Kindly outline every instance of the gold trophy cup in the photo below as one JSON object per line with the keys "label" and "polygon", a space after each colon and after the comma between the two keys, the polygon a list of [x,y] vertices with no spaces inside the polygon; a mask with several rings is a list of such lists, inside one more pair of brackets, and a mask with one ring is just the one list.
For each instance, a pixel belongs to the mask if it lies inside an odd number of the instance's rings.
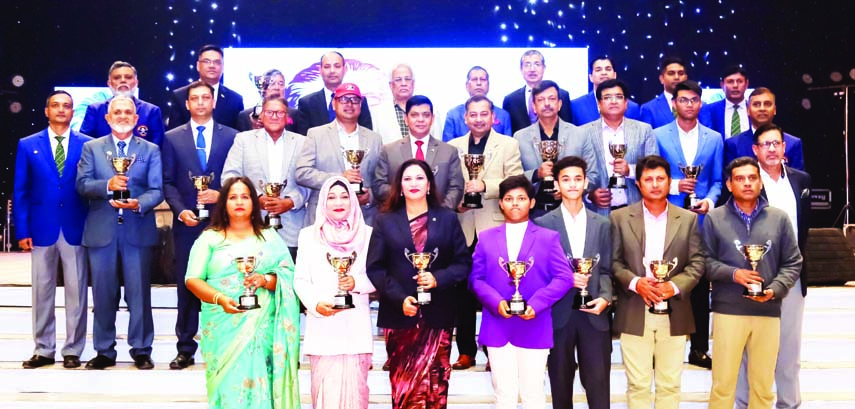
{"label": "gold trophy cup", "polygon": [[[734,244],[739,251],[743,254],[746,260],[748,260],[751,265],[753,271],[756,271],[759,263],[772,246],[771,240],[767,240],[765,244],[747,244],[743,245],[740,240],[734,240]],[[744,293],[745,295],[752,296],[764,296],[762,284],[749,284]]]}
{"label": "gold trophy cup", "polygon": [[[405,257],[409,260],[418,271],[419,275],[423,274],[436,258],[438,254],[438,248],[435,248],[433,252],[411,252],[405,248],[404,253]],[[428,290],[418,285],[416,297],[418,305],[426,305],[431,303],[431,295]]]}
{"label": "gold trophy cup", "polygon": [[[340,279],[346,276],[356,259],[357,254],[354,250],[350,256],[334,257],[331,254],[327,253],[327,259],[330,264],[338,275]],[[340,288],[334,298],[334,304],[333,309],[350,309],[355,308],[352,299],[352,295],[346,290]]]}
{"label": "gold trophy cup", "polygon": [[[567,257],[571,267],[574,272],[589,276],[600,259],[600,254],[596,254],[594,258],[574,258],[568,255]],[[592,307],[587,304],[593,300],[593,297],[588,293],[587,287],[581,289],[575,296],[572,308],[577,310],[582,309],[588,309]]]}
{"label": "gold trophy cup", "polygon": [[[259,179],[259,186],[265,196],[272,198],[276,198],[280,197],[282,191],[287,185],[287,179],[281,183],[274,182],[266,183]],[[281,218],[279,215],[272,215],[268,214],[268,225],[272,227],[276,230],[282,229]]]}
{"label": "gold trophy cup", "polygon": [[[680,165],[679,168],[682,173],[686,179],[696,180],[701,172],[703,165],[690,165],[686,166]],[[687,207],[692,209],[697,208],[700,204],[701,199],[697,197],[693,190],[687,197]]]}
{"label": "gold trophy cup", "polygon": [[[188,171],[188,176],[197,191],[200,192],[207,190],[214,178],[214,174],[212,171],[209,175],[197,176],[193,176],[192,172]],[[197,199],[196,206],[196,219],[200,221],[205,221],[209,219],[209,212],[206,208],[206,204],[200,203]]]}
{"label": "gold trophy cup", "polygon": [[524,315],[527,309],[527,303],[519,291],[519,285],[521,280],[534,265],[534,258],[530,257],[527,261],[506,261],[501,257],[499,257],[498,263],[506,272],[511,279],[516,290],[508,302],[508,314],[513,315]]}
{"label": "gold trophy cup", "polygon": [[[540,151],[542,160],[544,162],[555,162],[557,159],[561,149],[561,144],[557,141],[538,141],[538,147]],[[551,194],[557,192],[554,182],[554,178],[551,174],[543,178],[542,184],[544,193]]]}
{"label": "gold trophy cup", "polygon": [[[353,170],[360,170],[360,165],[368,151],[367,149],[363,149],[351,150],[342,149],[343,154],[346,160]],[[350,185],[356,194],[359,195],[366,193],[364,189],[361,181],[359,182],[351,182]]]}
{"label": "gold trophy cup", "polygon": [[249,73],[249,79],[257,89],[260,97],[259,101],[251,114],[252,118],[257,120],[260,116],[263,108],[264,92],[268,85],[269,81],[269,77],[262,75],[254,75],[251,73]]}
{"label": "gold trophy cup", "polygon": [[[670,274],[676,267],[678,263],[678,258],[674,257],[670,262],[663,260],[646,260],[644,264],[648,264],[651,272],[656,279],[658,284],[667,282]],[[671,311],[668,299],[660,302],[655,304],[648,309],[650,313],[660,315],[668,315]]]}
{"label": "gold trophy cup", "polygon": [[[260,308],[257,295],[255,294],[255,290],[250,287],[244,286],[244,292],[239,298],[238,309],[243,310],[251,310]],[[245,277],[253,273],[257,264],[256,256],[247,256],[245,257],[236,257],[234,260],[238,271],[244,275]]]}
{"label": "gold trophy cup", "polygon": [[[468,172],[470,180],[477,180],[483,170],[485,162],[485,155],[479,154],[463,154],[464,164]],[[483,207],[481,199],[481,194],[476,192],[470,192],[465,194],[462,206],[465,208],[474,209],[484,208]]]}
{"label": "gold trophy cup", "polygon": [[[106,156],[109,164],[115,175],[122,176],[127,176],[130,168],[136,161],[136,154],[123,157],[114,157],[112,151],[107,151]],[[114,201],[126,203],[131,197],[131,193],[129,189],[112,191],[112,197]],[[123,224],[124,220],[123,213],[123,209],[118,209],[117,222],[119,224]]]}
{"label": "gold trophy cup", "polygon": [[[620,143],[609,143],[609,151],[614,159],[623,159],[627,152],[627,148],[626,144]],[[609,188],[614,189],[623,189],[627,188],[625,176],[618,174],[613,171],[613,173],[610,177],[609,182]]]}

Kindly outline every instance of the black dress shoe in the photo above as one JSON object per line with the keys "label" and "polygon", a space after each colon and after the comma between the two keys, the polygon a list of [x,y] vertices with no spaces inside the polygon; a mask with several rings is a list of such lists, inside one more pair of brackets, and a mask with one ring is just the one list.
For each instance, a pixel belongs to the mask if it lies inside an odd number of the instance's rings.
{"label": "black dress shoe", "polygon": [[708,369],[712,369],[712,361],[708,354],[705,352],[695,350],[691,350],[689,355],[688,362],[689,364]]}
{"label": "black dress shoe", "polygon": [[137,369],[144,370],[149,370],[154,368],[153,360],[152,362],[150,355],[145,354],[141,354],[133,357],[134,361],[134,364]]}
{"label": "black dress shoe", "polygon": [[114,366],[116,365],[116,361],[103,355],[98,354],[97,356],[86,363],[85,368],[90,369],[102,370],[108,367]]}
{"label": "black dress shoe", "polygon": [[195,364],[194,356],[189,353],[185,352],[179,352],[175,358],[170,362],[169,367],[171,369],[183,369],[191,365]]}
{"label": "black dress shoe", "polygon": [[32,369],[37,368],[48,365],[52,365],[55,363],[55,359],[42,356],[38,355],[33,355],[29,360],[23,361],[22,366],[27,369]]}
{"label": "black dress shoe", "polygon": [[68,355],[63,357],[63,367],[69,369],[77,368],[81,366],[81,363],[78,356],[70,355]]}

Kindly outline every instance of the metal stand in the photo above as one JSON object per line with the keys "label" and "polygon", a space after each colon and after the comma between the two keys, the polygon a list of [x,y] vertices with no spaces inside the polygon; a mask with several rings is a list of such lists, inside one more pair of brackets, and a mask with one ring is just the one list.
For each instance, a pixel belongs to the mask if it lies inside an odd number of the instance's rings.
{"label": "metal stand", "polygon": [[844,146],[845,168],[845,190],[846,202],[843,209],[844,213],[844,225],[849,224],[850,198],[850,180],[849,157],[848,138],[849,120],[849,94],[850,88],[855,87],[855,84],[843,84],[839,85],[818,87],[809,87],[808,91],[831,90],[836,90],[844,95]]}

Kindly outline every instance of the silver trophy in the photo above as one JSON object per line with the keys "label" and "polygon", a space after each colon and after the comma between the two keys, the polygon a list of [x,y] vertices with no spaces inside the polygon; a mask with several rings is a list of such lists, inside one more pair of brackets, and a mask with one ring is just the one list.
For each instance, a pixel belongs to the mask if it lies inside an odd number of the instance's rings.
{"label": "silver trophy", "polygon": [[[330,264],[338,275],[340,279],[345,277],[349,272],[358,254],[354,251],[350,256],[335,257],[328,253],[327,254],[327,259]],[[340,288],[334,298],[334,304],[333,309],[351,309],[356,307],[353,303],[352,296],[348,291]]]}
{"label": "silver trophy", "polygon": [[[238,309],[243,310],[250,310],[260,308],[257,295],[255,293],[255,289],[244,285],[244,292],[239,298]],[[257,264],[257,260],[255,256],[247,256],[245,257],[236,257],[234,261],[237,267],[238,272],[243,274],[245,278],[253,273]]]}
{"label": "silver trophy", "polygon": [[[274,182],[266,183],[262,180],[259,180],[259,186],[265,196],[272,198],[276,198],[280,197],[282,191],[287,185],[287,180],[285,180],[281,183]],[[281,217],[278,215],[272,215],[268,214],[268,225],[276,230],[282,229]]]}
{"label": "silver trophy", "polygon": [[[544,162],[555,162],[557,159],[561,149],[561,144],[557,141],[538,141],[538,147],[540,151],[542,160]],[[557,191],[555,187],[553,174],[544,177],[542,182],[543,192],[549,194],[555,193]]]}
{"label": "silver trophy", "polygon": [[[353,150],[341,149],[347,163],[351,166],[351,169],[358,170],[360,169],[361,162],[363,161],[369,149],[361,149]],[[356,194],[359,195],[366,193],[363,187],[363,183],[361,182],[351,182],[350,185]]]}
{"label": "silver trophy", "polygon": [[[483,170],[485,162],[485,155],[479,154],[463,154],[463,162],[469,175],[469,180],[477,180]],[[484,208],[481,199],[481,194],[476,192],[465,193],[462,206],[465,208],[474,209]]]}
{"label": "silver trophy", "polygon": [[259,93],[260,97],[259,101],[251,114],[252,118],[257,120],[260,116],[263,108],[264,92],[269,84],[269,77],[262,75],[253,75],[250,71],[249,78],[256,87]]}
{"label": "silver trophy", "polygon": [[[589,276],[600,259],[600,254],[598,253],[592,258],[574,258],[568,255],[567,258],[574,272]],[[575,295],[572,307],[574,309],[587,309],[592,308],[587,304],[593,300],[593,297],[588,293],[587,287],[582,289]]]}
{"label": "silver trophy", "polygon": [[[423,274],[436,259],[438,254],[438,248],[435,248],[433,252],[411,252],[405,247],[404,252],[405,257],[409,260],[418,271],[419,275]],[[417,290],[417,294],[416,298],[419,305],[426,305],[431,303],[431,295],[428,290],[418,285]]]}
{"label": "silver trophy", "polygon": [[[136,160],[136,154],[123,157],[114,157],[112,151],[107,151],[106,154],[107,160],[115,175],[122,176],[127,176],[129,170]],[[125,203],[131,198],[131,193],[129,189],[112,191],[112,197],[114,201]],[[119,224],[123,224],[124,220],[123,213],[123,209],[118,209],[117,222]]]}
{"label": "silver trophy", "polygon": [[[643,260],[643,262],[649,266],[651,272],[656,279],[658,284],[667,283],[670,274],[676,267],[678,263],[678,258],[674,257],[670,262],[663,260]],[[649,310],[652,314],[663,315],[669,314],[671,310],[668,300],[664,300],[650,307]]]}
{"label": "silver trophy", "polygon": [[[188,176],[197,191],[202,192],[208,189],[210,184],[214,179],[214,174],[212,171],[209,175],[193,176],[192,172],[188,171]],[[197,198],[196,207],[196,219],[200,221],[205,221],[209,219],[209,212],[206,208],[205,204],[198,201]]]}
{"label": "silver trophy", "polygon": [[[627,152],[627,148],[626,144],[622,143],[609,143],[609,151],[611,155],[614,159],[623,159]],[[627,188],[625,176],[618,174],[614,170],[610,177],[609,182],[609,189],[623,189]]]}
{"label": "silver trophy", "polygon": [[[771,248],[772,244],[771,240],[767,240],[765,244],[747,244],[743,245],[740,240],[734,240],[734,244],[736,247],[750,263],[753,271],[757,271],[758,264]],[[756,296],[760,297],[764,296],[762,285],[753,283],[748,286],[743,294],[750,296]]]}
{"label": "silver trophy", "polygon": [[[693,165],[683,166],[682,164],[678,166],[680,170],[683,174],[686,179],[696,180],[701,172],[703,165]],[[692,209],[697,208],[700,204],[701,199],[698,198],[693,190],[687,198],[688,204],[687,202],[688,208]]]}
{"label": "silver trophy", "polygon": [[527,303],[519,291],[519,285],[521,280],[534,265],[534,258],[530,257],[527,261],[506,261],[501,257],[499,257],[498,263],[511,279],[516,290],[508,302],[508,314],[513,315],[524,315],[527,309]]}

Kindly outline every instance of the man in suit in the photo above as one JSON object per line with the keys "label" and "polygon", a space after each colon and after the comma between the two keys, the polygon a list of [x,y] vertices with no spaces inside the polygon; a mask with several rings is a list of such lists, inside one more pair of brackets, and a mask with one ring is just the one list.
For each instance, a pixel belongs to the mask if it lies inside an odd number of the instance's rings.
{"label": "man in suit", "polygon": [[[600,118],[599,107],[595,92],[598,86],[603,82],[617,77],[613,62],[611,57],[603,56],[598,56],[591,61],[589,79],[593,87],[592,91],[571,101],[574,125],[580,126],[596,120]],[[627,118],[636,119],[640,119],[640,107],[636,102],[629,100],[627,94],[627,111],[625,115]]]}
{"label": "man in suit", "polygon": [[77,176],[77,165],[83,145],[90,137],[71,130],[70,125],[73,114],[73,100],[68,92],[59,90],[49,94],[44,111],[50,125],[44,131],[20,139],[15,157],[14,208],[13,213],[19,247],[24,251],[31,251],[33,335],[35,346],[33,357],[23,362],[23,368],[36,368],[55,363],[56,342],[55,319],[55,295],[60,262],[62,266],[65,296],[66,338],[62,351],[64,368],[80,367],[80,356],[86,343],[87,303],[87,259],[81,241],[88,203],[74,191],[73,182]]}
{"label": "man in suit", "polygon": [[[381,136],[366,128],[359,126],[357,120],[359,116],[363,97],[359,88],[355,84],[345,83],[336,88],[333,104],[336,112],[336,118],[328,124],[310,129],[296,161],[295,182],[311,190],[308,201],[306,226],[314,223],[320,190],[326,180],[333,176],[341,175],[350,181],[356,191],[360,182],[364,193],[357,193],[357,198],[361,206],[366,223],[370,225],[377,212],[377,207],[370,191],[374,181],[374,172],[382,147]],[[366,150],[360,169],[353,169],[344,156],[344,150]]]}
{"label": "man in suit", "polygon": [[133,135],[142,138],[160,146],[165,132],[160,108],[148,102],[138,99],[134,95],[138,86],[138,80],[136,68],[129,63],[121,61],[115,61],[109,69],[107,83],[113,93],[114,97],[109,100],[91,104],[87,107],[85,115],[80,128],[80,133],[97,137],[106,135],[112,132],[110,125],[105,119],[108,112],[108,104],[117,96],[123,96],[131,98],[135,105],[135,112],[139,118],[133,130]]}
{"label": "man in suit", "polygon": [[688,79],[683,61],[675,57],[666,57],[660,62],[659,73],[659,81],[663,86],[664,92],[641,106],[641,121],[648,123],[654,129],[664,125],[673,121],[676,115],[675,110],[672,104],[673,96],[677,84]]}
{"label": "man in suit", "polygon": [[[642,201],[611,213],[612,262],[619,302],[616,307],[614,328],[620,335],[621,351],[626,368],[628,409],[649,408],[654,401],[650,385],[655,379],[655,403],[657,408],[678,408],[680,399],[680,389],[685,339],[695,328],[688,294],[704,273],[704,256],[701,246],[701,236],[696,214],[670,204],[667,199],[670,182],[670,165],[663,157],[652,155],[641,159],[636,166],[637,184],[641,192]],[[658,259],[669,264],[674,258],[676,263],[665,282],[657,282],[650,269],[650,262]],[[654,314],[647,308],[666,301],[670,311],[665,314]]]}
{"label": "man in suit", "polygon": [[[151,305],[150,277],[153,247],[160,244],[153,209],[163,200],[161,155],[158,146],[134,135],[138,117],[133,99],[121,95],[113,98],[109,104],[106,119],[113,131],[109,134],[85,143],[78,166],[76,189],[79,194],[89,201],[89,210],[83,233],[83,245],[87,248],[90,261],[94,307],[93,345],[98,355],[86,364],[86,369],[103,369],[116,364],[116,335],[115,320],[119,302],[119,281],[118,266],[120,262],[125,291],[124,296],[130,315],[128,334],[131,355],[137,369],[152,369],[151,350],[154,334]],[[116,175],[111,159],[131,158],[132,164],[124,176]],[[129,191],[130,199],[113,200],[113,192]]]}
{"label": "man in suit", "polygon": [[[552,395],[553,408],[572,408],[575,371],[579,369],[581,382],[585,390],[588,407],[594,409],[608,409],[610,403],[611,337],[608,313],[603,314],[611,302],[613,294],[611,270],[611,244],[609,219],[585,209],[584,198],[588,181],[586,177],[587,164],[579,156],[568,156],[558,161],[554,167],[562,200],[560,207],[535,220],[536,224],[558,232],[562,248],[567,257],[599,259],[588,276],[574,271],[574,289],[568,292],[552,307],[553,335],[554,343],[547,362]],[[573,308],[574,298],[580,289],[586,289],[593,299],[582,308],[577,310]]]}
{"label": "man in suit", "polygon": [[[462,104],[448,111],[445,122],[442,134],[443,141],[447,142],[453,139],[464,135],[471,130],[465,120],[466,112],[466,104]],[[483,67],[475,66],[468,71],[467,76],[466,88],[470,98],[478,96],[486,97],[489,91],[489,74]],[[510,114],[503,109],[496,106],[492,107],[494,119],[491,125],[493,130],[502,135],[512,135],[511,127]]]}
{"label": "man in suit", "polygon": [[415,158],[425,161],[430,167],[434,173],[436,183],[443,206],[452,209],[457,209],[462,198],[464,185],[459,156],[456,149],[434,137],[430,133],[434,119],[433,114],[433,104],[427,97],[420,95],[415,95],[408,100],[406,106],[406,120],[410,136],[383,146],[375,171],[375,178],[372,189],[376,200],[380,203],[384,203],[387,199],[394,174],[400,165],[407,160]]}
{"label": "man in suit", "polygon": [[231,177],[246,176],[251,180],[263,183],[287,183],[278,197],[267,196],[260,186],[256,186],[260,204],[265,216],[280,215],[282,227],[278,231],[291,252],[292,259],[296,259],[298,234],[304,224],[306,212],[305,208],[309,195],[309,190],[296,182],[295,174],[297,158],[301,152],[305,139],[304,135],[286,131],[288,112],[287,102],[279,95],[264,100],[262,111],[262,121],[264,128],[238,133],[224,163],[221,181]]}
{"label": "man in suit", "polygon": [[[766,124],[756,130],[754,152],[758,159],[763,187],[761,194],[768,202],[769,206],[783,210],[794,230],[803,261],[793,287],[781,301],[780,342],[775,369],[775,381],[777,392],[776,408],[797,408],[801,406],[800,384],[799,380],[801,341],[805,297],[807,292],[807,275],[805,247],[809,229],[811,177],[807,173],[788,167],[781,162],[785,149],[782,129],[773,124]],[[747,408],[749,400],[749,386],[747,380],[747,358],[743,356],[737,387],[736,408]]]}
{"label": "man in suit", "polygon": [[[668,161],[671,168],[671,183],[668,199],[672,204],[685,208],[699,215],[701,224],[705,214],[714,207],[720,195],[721,184],[723,145],[721,135],[699,123],[698,116],[702,107],[700,86],[695,81],[687,80],[675,86],[674,103],[677,114],[676,120],[654,131],[661,155]],[[709,296],[710,284],[703,275],[691,293],[691,302],[696,330],[690,337],[691,344],[688,362],[693,365],[711,369],[712,363],[708,353],[709,347]],[[688,165],[702,166],[700,174],[694,179],[686,178],[679,167]],[[688,195],[693,192],[701,200],[695,208],[688,201]]]}
{"label": "man in suit", "polygon": [[725,95],[724,99],[704,106],[701,111],[699,119],[701,123],[722,135],[724,140],[734,137],[750,129],[747,101],[745,97],[745,93],[749,85],[747,72],[740,65],[730,65],[721,74],[720,85]]}
{"label": "man in suit", "polygon": [[[464,104],[466,112],[463,117],[469,130],[467,134],[450,140],[448,144],[457,149],[461,156],[468,154],[477,154],[484,155],[483,167],[476,179],[471,179],[464,160],[461,160],[461,168],[465,183],[465,194],[473,193],[479,195],[483,208],[475,209],[464,207],[462,202],[457,209],[461,225],[466,238],[467,246],[473,251],[479,233],[487,229],[501,225],[504,218],[499,208],[498,188],[502,180],[509,176],[518,175],[523,173],[518,142],[514,139],[498,133],[494,128],[494,107],[491,101],[481,94],[472,97]],[[456,339],[460,358],[452,365],[453,369],[467,369],[475,364],[475,357],[477,350],[475,338],[476,312],[478,308],[477,302],[465,284],[460,289]]]}
{"label": "man in suit", "polygon": [[[213,117],[214,107],[214,89],[210,84],[196,80],[188,86],[185,105],[191,115],[188,123],[167,132],[163,147],[163,184],[165,198],[173,214],[172,230],[175,250],[174,268],[177,286],[177,319],[175,327],[177,339],[177,355],[170,363],[170,369],[183,369],[195,362],[194,356],[198,345],[194,339],[199,326],[199,313],[201,306],[199,299],[186,288],[184,281],[191,247],[208,223],[207,219],[202,220],[194,213],[198,203],[208,206],[217,202],[221,182],[220,177],[226,157],[233,143],[237,131],[216,122]],[[207,190],[198,191],[189,176],[200,176],[213,174]]]}
{"label": "man in suit", "polygon": [[[513,134],[520,130],[529,126],[537,121],[537,115],[533,101],[532,89],[542,81],[546,67],[543,55],[538,50],[527,50],[520,59],[520,70],[526,85],[504,97],[502,108],[510,114],[511,124],[511,130]],[[559,97],[562,103],[558,115],[563,121],[572,123],[572,117],[569,93],[559,89]]]}
{"label": "man in suit", "polygon": [[[759,165],[752,157],[742,157],[731,162],[725,170],[726,184],[733,194],[725,205],[715,208],[705,217],[703,232],[708,277],[712,284],[713,325],[716,337],[713,347],[712,383],[708,406],[713,409],[733,408],[740,364],[745,360],[749,369],[745,378],[750,389],[748,408],[771,408],[773,404],[773,383],[781,333],[782,301],[798,279],[803,261],[790,217],[781,209],[770,207],[765,199],[761,197],[762,179]],[[740,245],[766,245],[771,245],[755,268],[750,265]],[[758,295],[746,295],[746,291],[753,288],[758,291]]]}
{"label": "man in suit", "polygon": [[[327,53],[322,56],[319,69],[324,84],[324,88],[316,92],[304,96],[298,101],[299,120],[297,132],[305,136],[310,128],[327,124],[335,118],[335,112],[332,105],[333,93],[342,83],[347,71],[346,61],[340,52],[333,51]],[[368,105],[367,100],[363,99],[360,114],[358,121],[359,125],[369,129],[373,129],[371,116]]]}
{"label": "man in suit", "polygon": [[[535,123],[515,133],[514,138],[519,142],[522,164],[526,175],[536,186],[536,203],[531,215],[537,218],[558,207],[560,201],[555,194],[546,192],[542,181],[548,177],[553,177],[552,167],[554,165],[552,161],[543,162],[539,143],[543,141],[558,141],[561,147],[558,158],[571,155],[580,156],[590,163],[597,163],[595,149],[590,138],[582,135],[578,128],[574,125],[561,119],[559,113],[564,104],[560,98],[560,92],[557,84],[552,81],[546,80],[535,86],[532,91],[537,119]],[[591,173],[591,179],[597,181],[600,176],[599,167]]]}
{"label": "man in suit", "polygon": [[[200,81],[205,83],[214,88],[214,106],[213,119],[219,124],[232,128],[237,126],[238,116],[243,108],[243,97],[221,84],[224,62],[223,49],[216,45],[208,44],[201,47],[197,52],[198,60],[196,66]],[[186,107],[189,85],[178,88],[172,92],[167,122],[167,131],[186,124],[190,120],[192,115]]]}
{"label": "man in suit", "polygon": [[[262,102],[266,97],[279,96],[283,96],[287,99],[285,92],[285,87],[286,83],[283,74],[278,69],[272,69],[267,71],[263,74],[264,80],[261,97]],[[261,106],[253,105],[248,108],[243,110],[238,114],[236,130],[240,132],[263,128],[261,117]],[[296,132],[298,129],[299,117],[298,119],[299,112],[289,106],[289,115],[286,127],[287,131]]]}
{"label": "man in suit", "polygon": [[[585,138],[590,140],[595,152],[595,160],[590,161],[586,158],[589,168],[589,194],[588,199],[593,209],[602,215],[608,215],[610,211],[640,201],[641,196],[636,185],[632,181],[636,179],[635,166],[644,156],[659,154],[658,148],[653,131],[648,124],[625,117],[628,105],[627,101],[628,87],[621,81],[616,79],[602,82],[595,92],[600,108],[601,119],[584,125],[580,129]],[[611,189],[609,187],[610,174],[621,174],[627,178],[627,187]],[[626,151],[623,159],[616,159],[611,154],[608,146],[612,144],[626,144]]]}
{"label": "man in suit", "polygon": [[[752,128],[735,137],[726,139],[724,149],[724,163],[727,164],[739,157],[745,156],[754,157],[753,146],[753,134],[756,129],[766,124],[772,123],[776,114],[775,95],[768,88],[758,87],[749,95],[749,102],[748,113]],[[783,158],[785,165],[798,170],[805,171],[804,157],[802,147],[802,141],[798,138],[785,132],[782,137],[786,147]]]}

